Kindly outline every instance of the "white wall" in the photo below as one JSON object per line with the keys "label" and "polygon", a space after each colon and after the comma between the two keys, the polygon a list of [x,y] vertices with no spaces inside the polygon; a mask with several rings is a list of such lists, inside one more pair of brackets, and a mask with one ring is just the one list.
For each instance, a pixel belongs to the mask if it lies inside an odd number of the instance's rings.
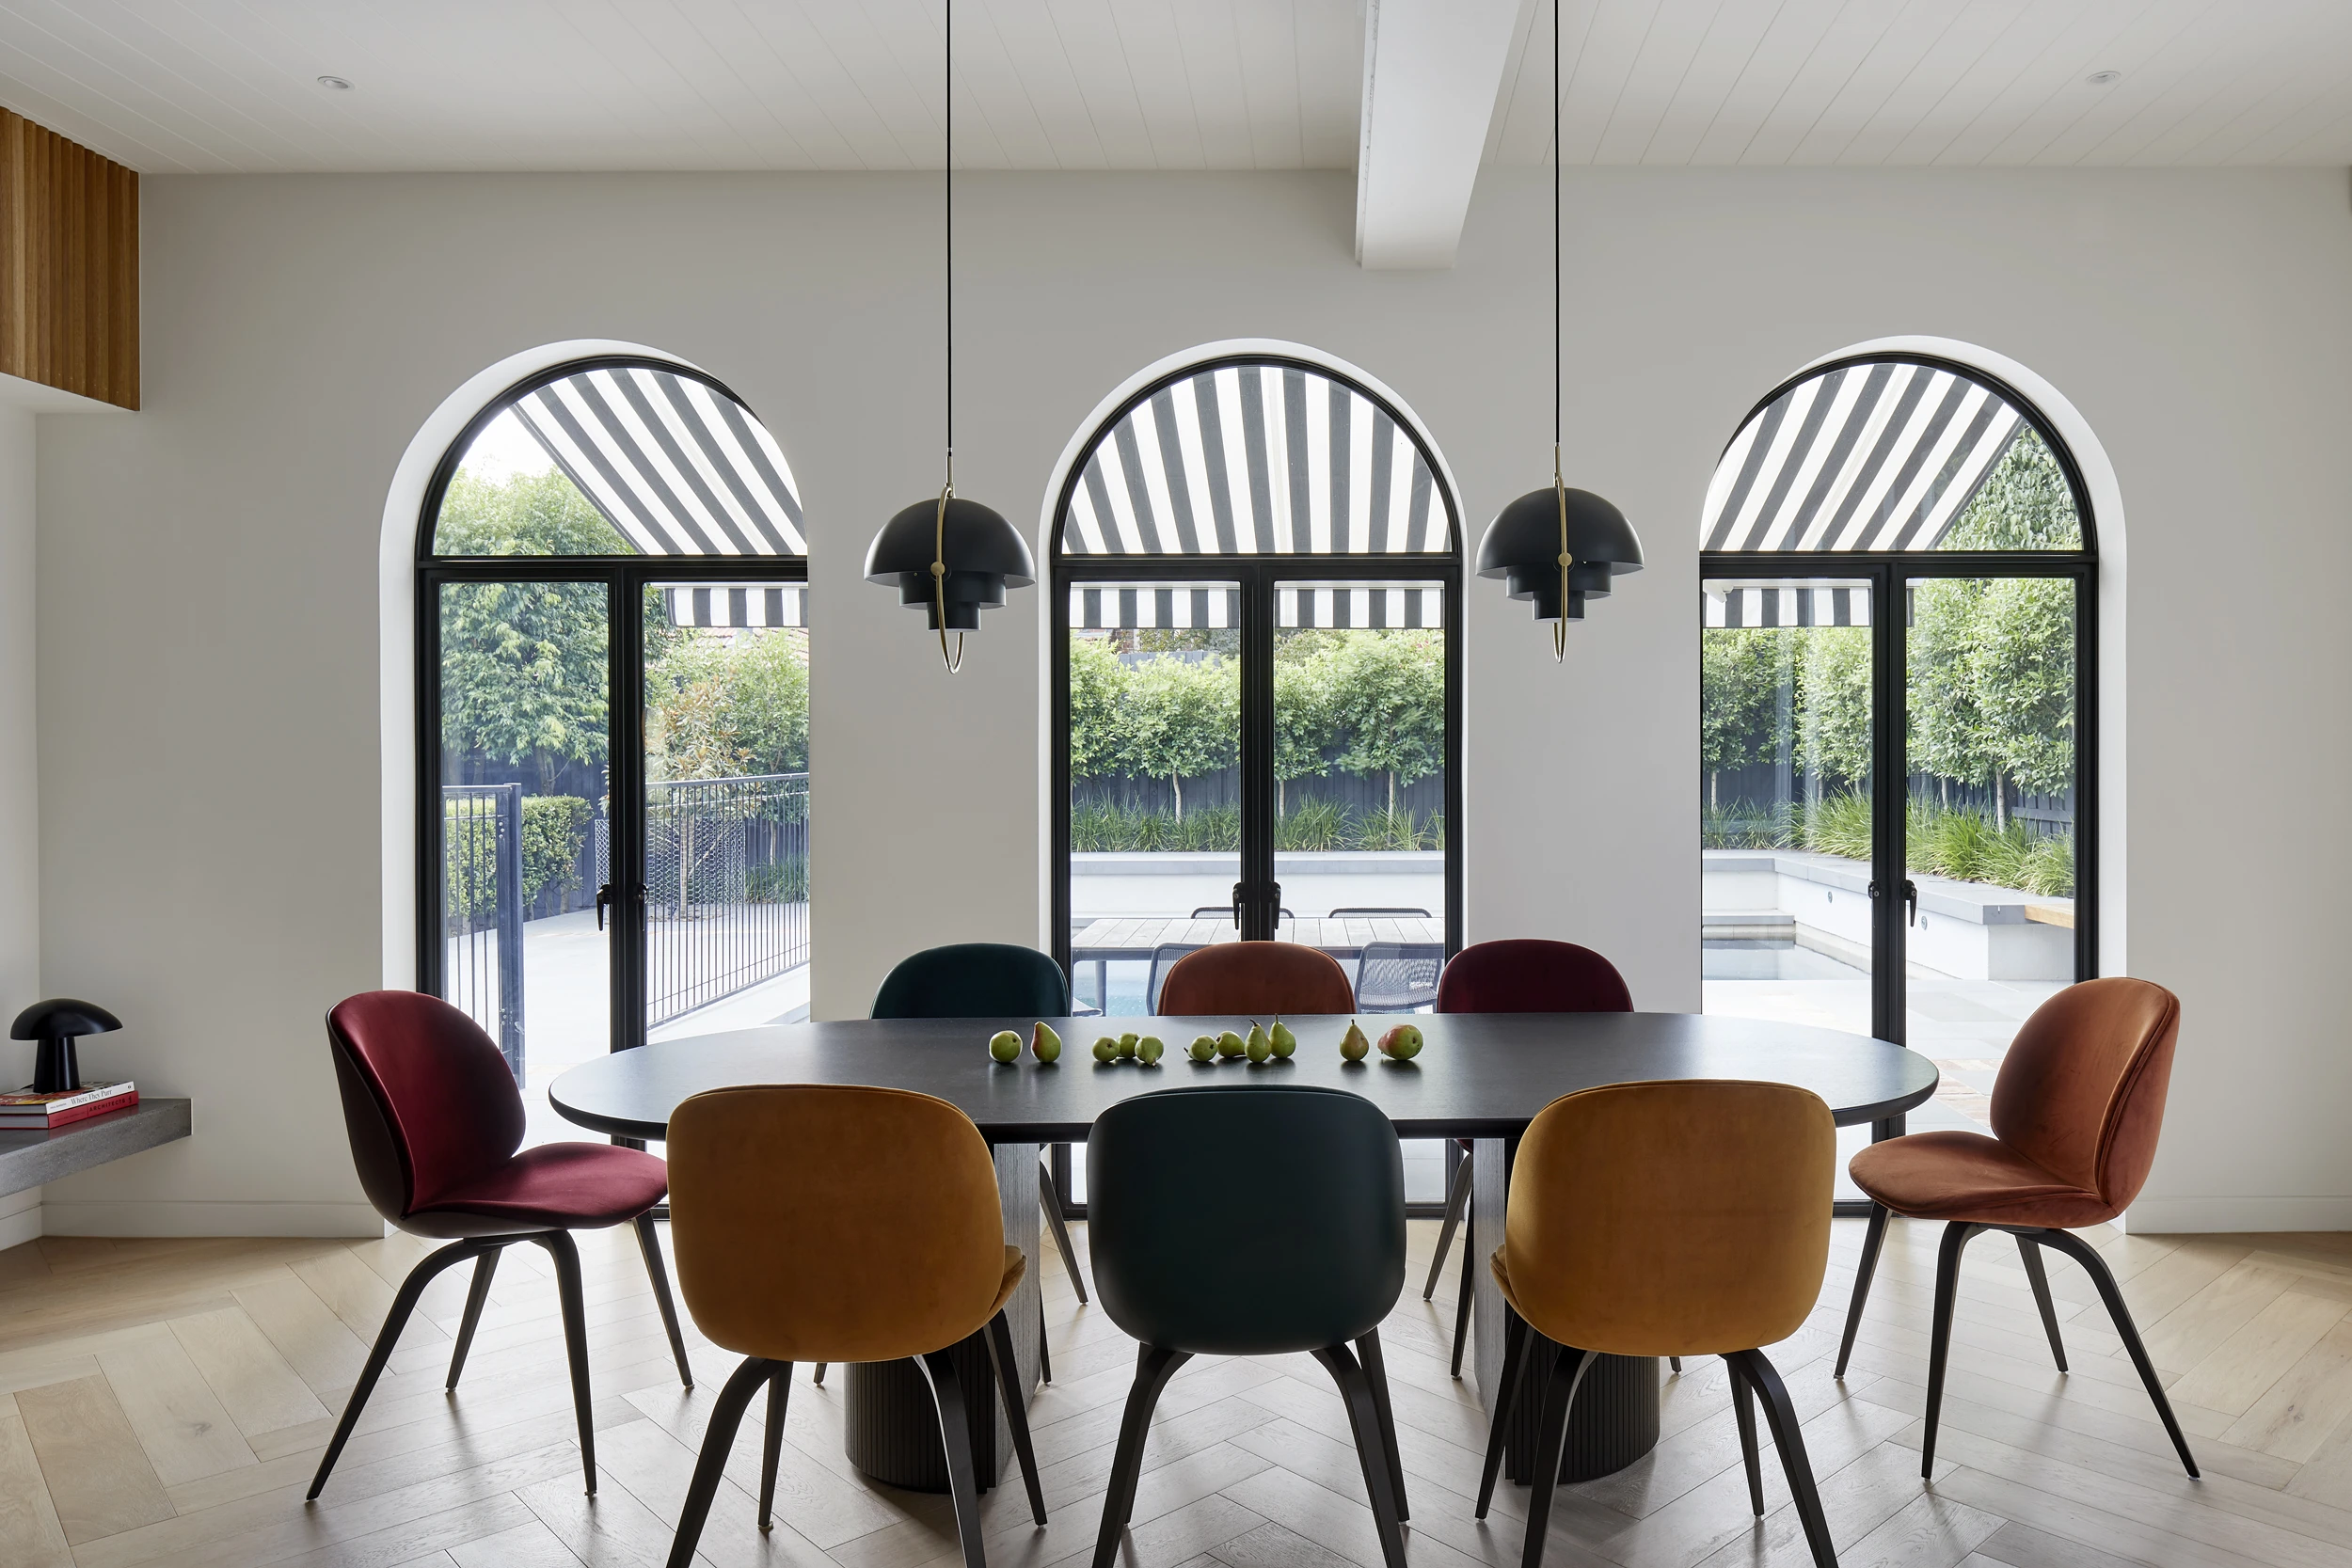
{"label": "white wall", "polygon": [[[132,1021],[118,1048],[144,1083],[200,1097],[198,1139],[51,1189],[53,1228],[165,1230],[364,1228],[319,1028],[326,1006],[380,980],[375,562],[385,491],[409,437],[448,392],[492,360],[549,340],[611,336],[663,347],[718,373],[768,419],[803,481],[812,526],[818,1015],[858,1014],[897,956],[945,939],[1039,940],[1041,594],[1016,593],[948,680],[917,616],[857,577],[872,529],[937,484],[936,179],[652,176],[156,179],[144,182],[147,410],[133,420],[44,420],[40,440],[42,938],[49,988],[103,999]],[[1617,957],[1642,1006],[1687,1009],[1697,1002],[1695,518],[1715,454],[1757,395],[1814,356],[1888,333],[1939,334],[2010,354],[2062,388],[2106,444],[2131,516],[2130,752],[2131,831],[2107,887],[2130,917],[2129,966],[2182,991],[2189,1022],[2147,1215],[2194,1225],[2352,1225],[2352,1151],[2337,1130],[2351,1084],[2324,890],[2348,868],[2333,809],[2348,762],[2343,434],[2352,412],[2352,222],[2340,172],[1579,171],[1569,177],[1568,471],[1636,520],[1651,562],[1574,630],[1568,666],[1492,583],[1469,595],[1468,935],[1555,934]],[[1255,335],[1314,343],[1381,376],[1428,421],[1464,487],[1470,529],[1548,476],[1545,187],[1540,173],[1488,172],[1452,273],[1364,273],[1352,263],[1347,176],[974,176],[962,186],[960,489],[1025,524],[1075,423],[1132,370],[1193,342]]]}

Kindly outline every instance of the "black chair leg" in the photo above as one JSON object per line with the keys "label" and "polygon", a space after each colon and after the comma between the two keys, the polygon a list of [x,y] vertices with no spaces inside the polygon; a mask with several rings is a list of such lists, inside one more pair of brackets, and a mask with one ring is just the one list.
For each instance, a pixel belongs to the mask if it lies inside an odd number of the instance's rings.
{"label": "black chair leg", "polygon": [[1458,1380],[1461,1375],[1473,1304],[1473,1250],[1466,1237],[1463,1247],[1462,1268],[1457,1298],[1457,1311],[1451,1363],[1451,1375]]}
{"label": "black chair leg", "polygon": [[1131,1514],[1152,1410],[1163,1389],[1178,1369],[1191,1358],[1188,1354],[1146,1344],[1139,1347],[1136,1376],[1128,1397],[1105,1495],[1092,1568],[1115,1568],[1120,1540]]}
{"label": "black chair leg", "polygon": [[1047,1521],[1026,1415],[1025,1391],[1021,1388],[1013,1341],[1006,1313],[1000,1309],[982,1331],[1036,1524],[1042,1527]]}
{"label": "black chair leg", "polygon": [[502,1248],[491,1248],[482,1252],[478,1257],[461,1324],[445,1383],[445,1391],[455,1391],[483,1311],[488,1298],[492,1281]]}
{"label": "black chair leg", "polygon": [[2144,1384],[2190,1478],[2201,1479],[2201,1472],[2143,1345],[2117,1281],[2100,1255],[2074,1232],[2044,1228],[2034,1233],[2035,1242],[2057,1249],[2076,1260],[2092,1280],[2108,1310],[2112,1322]]}
{"label": "black chair leg", "polygon": [[1682,1370],[1681,1360],[1679,1356],[1669,1356],[1670,1367],[1673,1373],[1678,1376]]}
{"label": "black chair leg", "polygon": [[652,1212],[648,1211],[634,1220],[634,1227],[647,1273],[683,1386],[690,1390],[694,1386],[691,1367],[664,1264],[656,1223]]}
{"label": "black chair leg", "polygon": [[828,1363],[818,1363],[814,1366],[812,1377],[814,1386],[823,1387]]}
{"label": "black chair leg", "polygon": [[597,1491],[590,1372],[587,1345],[581,1273],[577,1249],[568,1232],[556,1229],[531,1238],[548,1251],[555,1263],[587,1495],[594,1496]]}
{"label": "black chair leg", "polygon": [[930,1387],[940,1424],[951,1496],[965,1568],[987,1568],[977,1498],[977,1479],[965,1397],[950,1352],[938,1350],[914,1359]]}
{"label": "black chair leg", "polygon": [[1760,1350],[1736,1353],[1737,1371],[1758,1395],[1767,1423],[1775,1442],[1816,1568],[1836,1568],[1836,1558],[1794,1408],[1777,1371]]}
{"label": "black chair leg", "polygon": [[1932,1464],[1955,1307],[1962,1254],[1968,1241],[1985,1227],[1966,1222],[1948,1222],[1939,1247],[1938,1270],[1935,1285],[1928,1392],[1925,1404],[1921,1475],[1925,1479],[1932,1479]]}
{"label": "black chair leg", "polygon": [[1082,1306],[1089,1302],[1087,1288],[1067,1227],[1063,1205],[1049,1162],[1040,1160],[1041,1206],[1066,1273]]}
{"label": "black chair leg", "polygon": [[1857,1275],[1834,1374],[1835,1378],[1842,1379],[1845,1374],[1887,1227],[1889,1212],[1884,1205],[1872,1202],[1864,1244],[1857,1267]]}
{"label": "black chair leg", "polygon": [[1406,1568],[1399,1501],[1391,1482],[1394,1468],[1391,1451],[1384,1440],[1381,1416],[1366,1369],[1341,1344],[1311,1353],[1337,1383],[1347,1409],[1386,1568]]}
{"label": "black chair leg", "polygon": [[763,1438],[763,1453],[757,1527],[763,1533],[771,1528],[772,1506],[784,1429],[787,1413],[791,1362],[772,1363],[768,1381],[768,1402]]}
{"label": "black chair leg", "polygon": [[1490,1432],[1474,1516],[1481,1521],[1486,1517],[1504,1452],[1505,1435],[1521,1373],[1530,1331],[1528,1325],[1506,1303],[1503,1307],[1505,1328],[1502,1370],[1498,1387],[1487,1393],[1493,1408],[1490,1419]]}
{"label": "black chair leg", "polygon": [[2015,1238],[2024,1266],[2031,1285],[2041,1318],[2048,1338],[2057,1369],[2062,1373],[2069,1370],[2058,1323],[2039,1247],[2030,1235],[2019,1231]]}
{"label": "black chair leg", "polygon": [[1539,1440],[1531,1485],[1526,1534],[1522,1555],[1522,1568],[1540,1568],[1546,1544],[1549,1521],[1565,1453],[1566,1432],[1575,1394],[1595,1357],[1583,1351],[1564,1346],[1557,1351],[1539,1421]]}
{"label": "black chair leg", "polygon": [[747,1406],[763,1383],[772,1383],[776,1364],[757,1357],[747,1358],[726,1381],[716,1401],[681,1512],[667,1568],[691,1568],[702,1531]]}
{"label": "black chair leg", "polygon": [[1738,1362],[1725,1356],[1753,1513],[1760,1519],[1765,1513],[1754,1407],[1754,1394]]}
{"label": "black chair leg", "polygon": [[1357,1354],[1368,1380],[1375,1410],[1378,1418],[1381,1442],[1387,1453],[1391,1491],[1399,1521],[1409,1519],[1405,1480],[1381,1344],[1375,1328],[1356,1340]]}
{"label": "black chair leg", "polygon": [[1449,1188],[1442,1217],[1440,1233],[1424,1286],[1423,1300],[1432,1298],[1470,1194],[1473,1160],[1466,1154],[1458,1164]]}
{"label": "black chair leg", "polygon": [[506,1238],[494,1242],[463,1239],[438,1249],[419,1262],[400,1287],[307,1493],[305,1501],[317,1499],[389,1358],[424,1290],[440,1273],[469,1257],[504,1245]]}

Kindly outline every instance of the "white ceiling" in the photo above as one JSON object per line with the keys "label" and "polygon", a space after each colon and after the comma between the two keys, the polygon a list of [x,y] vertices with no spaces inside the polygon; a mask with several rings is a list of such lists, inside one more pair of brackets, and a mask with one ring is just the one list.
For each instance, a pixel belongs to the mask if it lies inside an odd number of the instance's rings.
{"label": "white ceiling", "polygon": [[[543,168],[894,168],[939,166],[941,0],[0,0],[0,102],[146,172]],[[1566,161],[1607,164],[2352,164],[2352,0],[1562,0]],[[959,166],[1032,168],[1352,167],[1358,155],[1365,21],[1360,0],[964,0],[957,7]],[[1489,115],[1487,160],[1537,164],[1549,150],[1549,6],[1525,0]],[[357,84],[340,94],[315,83],[331,72]],[[2112,87],[2086,85],[2102,69],[2123,72]]]}

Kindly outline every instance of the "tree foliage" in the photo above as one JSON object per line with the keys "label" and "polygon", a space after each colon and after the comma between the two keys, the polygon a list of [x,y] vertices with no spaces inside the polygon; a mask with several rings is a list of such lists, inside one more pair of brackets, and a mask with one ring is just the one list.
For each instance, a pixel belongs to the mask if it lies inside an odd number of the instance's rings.
{"label": "tree foliage", "polygon": [[1177,820],[1183,817],[1182,778],[1217,771],[1232,765],[1236,758],[1239,720],[1238,669],[1221,655],[1213,653],[1196,659],[1166,656],[1148,658],[1128,672],[1117,712],[1126,772],[1169,780],[1175,794]]}
{"label": "tree foliage", "polygon": [[1388,811],[1395,814],[1397,786],[1440,771],[1444,765],[1445,722],[1442,658],[1433,639],[1414,633],[1376,632],[1347,637],[1334,655],[1331,684],[1349,735],[1337,765],[1359,774],[1385,773],[1388,781]]}

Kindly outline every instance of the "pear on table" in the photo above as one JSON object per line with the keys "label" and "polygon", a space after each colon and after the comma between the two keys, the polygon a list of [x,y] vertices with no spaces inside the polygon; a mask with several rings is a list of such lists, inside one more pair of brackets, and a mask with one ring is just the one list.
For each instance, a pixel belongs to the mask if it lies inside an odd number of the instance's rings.
{"label": "pear on table", "polygon": [[1363,1061],[1369,1055],[1371,1044],[1358,1022],[1352,1020],[1339,1048],[1343,1059],[1352,1063]]}

